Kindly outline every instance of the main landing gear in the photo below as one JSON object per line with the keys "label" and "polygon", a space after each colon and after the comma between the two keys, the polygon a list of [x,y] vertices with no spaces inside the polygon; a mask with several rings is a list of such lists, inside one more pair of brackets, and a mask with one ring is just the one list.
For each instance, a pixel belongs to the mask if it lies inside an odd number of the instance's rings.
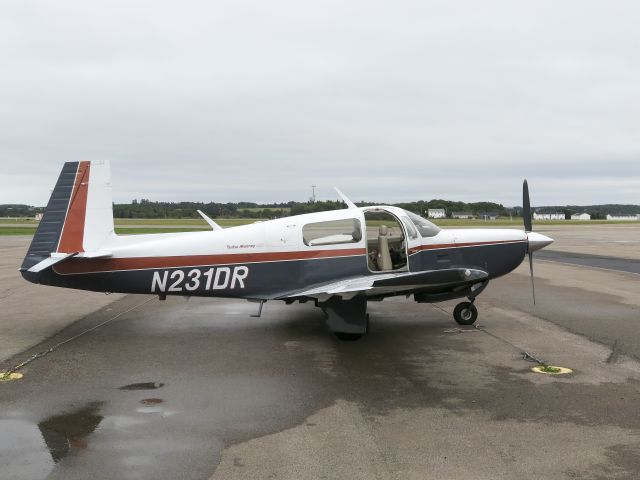
{"label": "main landing gear", "polygon": [[334,333],[335,337],[342,341],[354,341],[358,340],[365,334],[369,334],[369,315],[367,312],[366,317],[365,333],[348,333],[335,331]]}
{"label": "main landing gear", "polygon": [[478,315],[478,311],[474,304],[474,299],[469,302],[462,302],[457,305],[454,310],[453,314],[456,322],[461,325],[470,325],[474,324],[477,319]]}
{"label": "main landing gear", "polygon": [[327,316],[326,321],[330,331],[332,331],[338,339],[345,341],[356,341],[369,331],[369,316],[366,311],[367,309],[367,300],[365,296],[357,296],[346,301],[338,297],[333,297],[324,302],[318,304]]}

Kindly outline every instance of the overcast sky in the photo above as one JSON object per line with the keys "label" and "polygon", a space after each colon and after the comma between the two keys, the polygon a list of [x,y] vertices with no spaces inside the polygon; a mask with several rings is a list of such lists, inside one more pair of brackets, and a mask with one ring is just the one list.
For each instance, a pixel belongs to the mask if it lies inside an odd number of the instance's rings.
{"label": "overcast sky", "polygon": [[640,203],[640,3],[633,1],[390,1],[355,0],[325,1],[118,1],[105,2],[4,0],[0,9],[0,203],[45,204],[64,161],[111,159],[115,202],[134,199],[268,202],[307,199],[315,183],[319,199],[336,199],[331,186],[337,185],[354,200],[395,201],[439,198],[521,205],[521,179],[529,178],[533,204]]}

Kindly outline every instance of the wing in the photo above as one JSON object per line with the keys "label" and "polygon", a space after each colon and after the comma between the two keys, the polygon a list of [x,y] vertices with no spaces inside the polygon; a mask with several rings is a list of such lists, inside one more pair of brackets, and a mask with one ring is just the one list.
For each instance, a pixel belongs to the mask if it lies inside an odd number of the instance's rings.
{"label": "wing", "polygon": [[432,287],[451,288],[471,285],[485,280],[489,277],[487,272],[475,269],[455,268],[417,272],[399,272],[384,274],[376,274],[360,276],[320,285],[288,293],[278,297],[278,299],[309,297],[324,301],[332,296],[337,295],[345,299],[349,299],[361,293],[370,296],[403,293],[408,293]]}

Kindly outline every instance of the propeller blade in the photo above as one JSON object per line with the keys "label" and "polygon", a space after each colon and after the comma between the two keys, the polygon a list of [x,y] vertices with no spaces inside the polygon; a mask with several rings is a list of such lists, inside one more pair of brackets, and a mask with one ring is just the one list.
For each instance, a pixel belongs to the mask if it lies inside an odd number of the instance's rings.
{"label": "propeller blade", "polygon": [[530,251],[528,252],[530,271],[533,299],[534,306],[536,304],[535,295],[534,275],[533,274],[533,253],[534,252]]}
{"label": "propeller blade", "polygon": [[532,230],[532,220],[530,204],[529,192],[527,180],[525,178],[523,185],[523,215],[525,231],[530,233]]}

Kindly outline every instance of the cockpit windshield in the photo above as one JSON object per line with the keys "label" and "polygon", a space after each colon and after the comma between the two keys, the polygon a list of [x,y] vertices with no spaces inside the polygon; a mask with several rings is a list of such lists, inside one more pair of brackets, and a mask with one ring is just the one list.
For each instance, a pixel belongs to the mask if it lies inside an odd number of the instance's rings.
{"label": "cockpit windshield", "polygon": [[405,212],[412,221],[422,236],[423,237],[431,237],[436,235],[440,232],[440,228],[434,224],[418,215],[411,212],[405,210]]}

